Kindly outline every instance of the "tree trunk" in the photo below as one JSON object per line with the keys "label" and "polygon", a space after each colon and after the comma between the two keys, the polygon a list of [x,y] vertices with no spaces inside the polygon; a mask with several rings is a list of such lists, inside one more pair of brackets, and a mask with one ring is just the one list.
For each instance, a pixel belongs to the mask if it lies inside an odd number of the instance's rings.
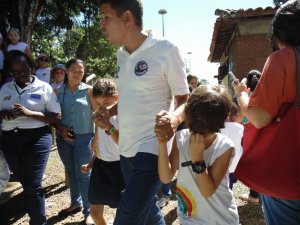
{"label": "tree trunk", "polygon": [[21,39],[29,45],[31,44],[33,29],[35,24],[36,24],[38,16],[42,10],[46,3],[46,1],[44,0],[20,0],[18,10],[19,8],[19,15],[21,31],[22,35]]}

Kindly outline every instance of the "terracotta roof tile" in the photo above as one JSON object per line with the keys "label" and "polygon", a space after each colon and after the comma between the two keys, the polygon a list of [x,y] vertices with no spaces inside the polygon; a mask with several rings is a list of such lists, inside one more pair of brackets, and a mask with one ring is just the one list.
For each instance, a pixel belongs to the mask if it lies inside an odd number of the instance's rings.
{"label": "terracotta roof tile", "polygon": [[259,17],[273,17],[278,7],[269,7],[264,8],[260,7],[254,9],[250,8],[245,10],[245,9],[232,10],[230,9],[223,10],[217,9],[215,11],[215,15],[219,16],[216,21],[214,27],[210,48],[210,54],[207,61],[214,62],[219,62],[220,59],[232,35],[239,20],[248,18]]}

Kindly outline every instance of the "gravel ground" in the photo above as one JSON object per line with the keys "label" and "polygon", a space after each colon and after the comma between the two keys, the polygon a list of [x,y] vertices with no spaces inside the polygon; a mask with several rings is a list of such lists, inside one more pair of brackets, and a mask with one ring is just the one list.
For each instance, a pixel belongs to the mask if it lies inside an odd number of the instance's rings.
{"label": "gravel ground", "polygon": [[[60,225],[61,224],[75,225],[79,224],[83,221],[83,217],[82,213],[78,213],[72,216],[61,218],[56,215],[61,210],[69,206],[70,202],[69,191],[64,182],[65,178],[64,169],[59,157],[57,151],[52,151],[49,160],[46,171],[46,177],[43,182],[44,191],[46,196],[46,213],[49,225],[56,224]],[[4,204],[0,206],[0,225],[7,225],[11,224],[18,225],[25,225],[29,224],[29,217],[25,213],[23,205],[23,198],[22,194],[18,194]],[[265,225],[260,204],[247,203],[236,198],[238,206],[241,224],[246,225]],[[162,210],[167,225],[179,225],[176,209],[177,205],[176,196],[173,195],[170,201]],[[234,196],[236,197],[244,193],[248,193],[248,189],[239,182],[234,185]],[[116,211],[105,206],[105,215],[108,220],[113,220]],[[175,183],[172,183],[172,188],[175,189]]]}

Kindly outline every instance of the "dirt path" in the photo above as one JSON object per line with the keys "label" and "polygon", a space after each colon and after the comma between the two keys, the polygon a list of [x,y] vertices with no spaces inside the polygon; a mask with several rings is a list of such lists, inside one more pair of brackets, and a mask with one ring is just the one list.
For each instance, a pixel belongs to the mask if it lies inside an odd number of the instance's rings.
{"label": "dirt path", "polygon": [[[46,212],[48,223],[49,225],[56,224],[60,225],[61,224],[75,225],[80,224],[83,219],[82,213],[78,213],[72,216],[62,218],[57,216],[57,213],[64,208],[68,207],[70,203],[69,191],[64,184],[65,175],[63,166],[59,158],[57,151],[52,151],[50,155],[46,171],[46,177],[43,182],[43,185],[46,198]],[[17,225],[25,225],[29,224],[29,217],[25,213],[23,203],[23,196],[21,192],[0,206],[0,225],[8,225],[12,224]],[[246,225],[265,225],[261,210],[261,204],[248,204],[237,199],[239,210],[241,224]],[[162,211],[167,225],[179,225],[176,212],[177,204],[176,197],[174,194],[169,203]],[[248,191],[242,184],[239,183],[234,186],[234,194],[237,196]],[[106,218],[113,220],[116,211],[107,207],[105,209],[105,214]],[[176,187],[172,184],[173,189]]]}

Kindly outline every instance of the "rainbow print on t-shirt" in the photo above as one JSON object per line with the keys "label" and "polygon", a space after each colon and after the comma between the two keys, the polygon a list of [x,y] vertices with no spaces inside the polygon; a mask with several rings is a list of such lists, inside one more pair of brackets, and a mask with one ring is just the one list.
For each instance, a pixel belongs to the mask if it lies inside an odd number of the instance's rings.
{"label": "rainbow print on t-shirt", "polygon": [[196,218],[197,216],[197,207],[196,202],[193,196],[190,191],[183,187],[178,184],[177,183],[176,189],[178,205],[179,211],[184,215],[189,218]]}

